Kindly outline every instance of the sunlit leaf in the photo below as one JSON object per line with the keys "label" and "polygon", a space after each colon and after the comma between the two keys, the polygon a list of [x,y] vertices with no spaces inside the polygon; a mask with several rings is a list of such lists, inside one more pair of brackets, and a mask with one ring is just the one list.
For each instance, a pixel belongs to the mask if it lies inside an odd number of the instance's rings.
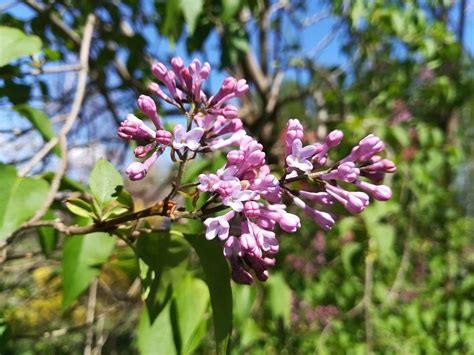
{"label": "sunlit leaf", "polygon": [[123,186],[123,180],[121,176],[117,171],[113,165],[109,162],[102,159],[98,160],[93,169],[89,178],[89,182],[91,190],[94,195],[102,206],[108,202],[112,201],[114,199],[113,195]]}
{"label": "sunlit leaf", "polygon": [[[50,120],[46,114],[40,110],[37,109],[25,104],[14,106],[14,110],[30,121],[34,128],[38,130],[45,142],[51,140],[55,135],[55,133]],[[60,150],[57,144],[53,150],[56,155],[60,156]]]}
{"label": "sunlit leaf", "polygon": [[39,178],[25,177],[18,177],[14,166],[0,165],[0,240],[5,238],[10,234],[24,222],[31,218],[44,203],[48,193],[49,189],[47,182]]}
{"label": "sunlit leaf", "polygon": [[40,51],[42,43],[39,37],[32,35],[27,35],[20,30],[12,27],[0,26],[0,67],[5,65],[16,59],[26,56],[34,54]]}
{"label": "sunlit leaf", "polygon": [[143,307],[138,326],[137,333],[137,344],[141,354],[152,355],[170,355],[177,354],[177,350],[174,342],[173,331],[170,314],[170,306],[171,302],[168,302],[158,316],[151,323],[147,308],[148,307]]}
{"label": "sunlit leaf", "polygon": [[183,12],[187,25],[189,34],[192,35],[195,31],[197,20],[202,10],[203,4],[203,0],[180,0],[181,8]]}
{"label": "sunlit leaf", "polygon": [[107,261],[113,250],[116,241],[115,237],[112,237],[106,233],[98,232],[80,236],[71,236],[66,238],[63,245],[62,264],[63,290],[63,295],[62,308],[66,310],[82,293],[99,274],[101,266]]}
{"label": "sunlit leaf", "polygon": [[210,294],[216,340],[217,353],[226,353],[226,351],[232,330],[232,322],[233,318],[232,309],[232,291],[230,285],[230,277],[229,268],[223,255],[222,248],[216,240],[210,241],[206,240],[203,235],[185,235],[186,239],[195,250],[199,257],[205,276],[205,280],[208,286]]}

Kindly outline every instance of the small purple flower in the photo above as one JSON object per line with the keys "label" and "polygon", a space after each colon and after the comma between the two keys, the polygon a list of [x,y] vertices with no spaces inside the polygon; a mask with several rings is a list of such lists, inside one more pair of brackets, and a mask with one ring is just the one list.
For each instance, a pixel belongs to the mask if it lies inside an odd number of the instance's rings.
{"label": "small purple flower", "polygon": [[241,247],[240,238],[238,238],[234,236],[229,236],[224,244],[224,248],[223,252],[225,257],[229,258],[233,256],[241,256]]}
{"label": "small purple flower", "polygon": [[243,209],[243,202],[251,200],[255,197],[255,192],[248,190],[243,190],[239,183],[232,184],[232,189],[231,193],[224,197],[223,196],[222,203],[227,206],[228,206],[237,212],[241,212]]}
{"label": "small purple flower", "polygon": [[286,162],[289,167],[294,169],[298,169],[305,172],[310,172],[313,168],[313,164],[307,159],[314,155],[317,149],[313,145],[309,145],[303,148],[302,145],[302,141],[299,139],[294,139],[292,146],[292,151],[291,155],[287,155]]}
{"label": "small purple flower", "polygon": [[230,228],[229,221],[235,216],[235,212],[231,210],[227,213],[221,216],[213,218],[208,218],[203,222],[206,227],[206,231],[205,235],[206,239],[211,240],[217,237],[222,240],[226,240],[228,237]]}
{"label": "small purple flower", "polygon": [[200,146],[200,141],[204,133],[203,129],[199,127],[194,128],[187,132],[185,132],[183,126],[179,124],[177,124],[174,129],[174,139],[172,144],[174,149],[179,150],[185,148],[187,148],[193,151],[197,150]]}
{"label": "small purple flower", "polygon": [[198,178],[199,181],[198,190],[202,192],[208,192],[206,191],[212,192],[216,191],[219,187],[219,182],[220,184],[221,180],[217,175],[213,174],[205,175],[207,174],[200,174]]}

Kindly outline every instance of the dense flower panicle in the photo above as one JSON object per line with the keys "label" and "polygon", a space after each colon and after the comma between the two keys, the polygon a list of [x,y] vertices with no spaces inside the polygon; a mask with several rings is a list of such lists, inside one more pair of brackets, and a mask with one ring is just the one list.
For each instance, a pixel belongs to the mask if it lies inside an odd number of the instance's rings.
{"label": "dense flower panicle", "polygon": [[[174,106],[187,116],[187,125],[176,124],[172,132],[165,129],[158,114],[155,101],[150,96],[142,95],[138,98],[138,108],[154,125],[153,129],[131,113],[118,129],[119,137],[126,140],[137,140],[138,144],[134,151],[135,156],[144,162],[134,162],[125,170],[131,180],[143,179],[154,162],[169,148],[172,158],[184,161],[195,158],[197,154],[226,150],[226,164],[214,173],[198,175],[197,192],[210,194],[206,206],[221,207],[223,215],[209,217],[204,220],[206,240],[217,239],[222,243],[224,256],[230,261],[232,278],[239,283],[250,284],[254,278],[264,281],[269,277],[268,269],[275,265],[275,255],[279,250],[278,234],[280,230],[290,233],[296,232],[301,226],[300,217],[288,211],[288,205],[294,205],[308,215],[324,230],[332,229],[337,216],[329,210],[334,204],[340,204],[353,214],[361,213],[369,203],[369,196],[383,202],[391,197],[390,187],[378,184],[385,174],[397,171],[394,163],[378,155],[384,148],[384,144],[377,136],[369,135],[360,141],[346,157],[337,162],[331,162],[330,168],[325,168],[330,160],[329,152],[341,143],[344,134],[335,129],[320,143],[304,145],[304,128],[298,119],[289,119],[284,139],[284,174],[280,179],[272,174],[262,145],[246,133],[243,123],[238,117],[238,108],[228,101],[243,96],[249,88],[245,80],[227,76],[216,94],[210,97],[202,90],[211,70],[209,63],[202,63],[195,58],[187,68],[181,58],[176,57],[171,60],[171,69],[158,62],[152,65],[152,72],[161,84],[153,83],[149,84],[149,91],[159,99]],[[302,180],[313,182],[314,189],[294,190],[291,186]]]}

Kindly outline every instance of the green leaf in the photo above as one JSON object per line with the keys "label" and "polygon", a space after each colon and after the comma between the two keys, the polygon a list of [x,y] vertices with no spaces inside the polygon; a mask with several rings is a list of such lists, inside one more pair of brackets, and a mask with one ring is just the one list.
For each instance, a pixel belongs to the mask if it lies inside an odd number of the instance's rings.
{"label": "green leaf", "polygon": [[189,34],[191,35],[195,32],[197,20],[202,11],[203,5],[203,0],[180,0],[181,8],[183,12],[185,20],[187,24]]}
{"label": "green leaf", "polygon": [[239,0],[222,0],[223,9],[222,16],[222,17],[224,21],[228,20],[234,16],[237,12],[239,9],[242,2]]}
{"label": "green leaf", "polygon": [[23,223],[31,218],[43,204],[47,196],[49,190],[49,186],[43,179],[28,177],[18,177],[14,166],[0,165],[0,240],[4,239]]}
{"label": "green leaf", "polygon": [[199,257],[205,276],[205,280],[208,286],[211,300],[216,341],[217,353],[221,354],[225,354],[231,334],[233,317],[232,310],[232,292],[230,284],[230,277],[229,268],[223,254],[222,247],[216,240],[210,241],[206,240],[203,235],[183,235],[194,249]]}
{"label": "green leaf", "polygon": [[291,290],[287,284],[283,277],[280,273],[274,273],[268,280],[266,284],[268,292],[268,303],[270,307],[271,312],[275,318],[281,318],[286,327],[290,326],[291,304],[292,306]]}
{"label": "green leaf", "polygon": [[70,212],[76,215],[83,217],[89,218],[94,216],[93,210],[90,204],[87,202],[81,199],[77,198],[71,198],[65,201],[65,205]]}
{"label": "green leaf", "polygon": [[186,271],[186,263],[189,253],[189,247],[183,243],[182,238],[171,237],[173,236],[167,231],[142,236],[138,239],[136,248],[138,257],[140,258],[140,273],[143,289],[143,295],[148,309],[148,313],[152,322],[156,318],[173,294],[173,284],[180,281]]}
{"label": "green leaf", "polygon": [[5,65],[18,58],[34,54],[40,51],[42,43],[39,37],[32,35],[27,35],[19,29],[4,26],[0,26],[0,67]]}
{"label": "green leaf", "polygon": [[[37,129],[43,138],[45,142],[51,140],[55,135],[55,133],[50,120],[47,115],[43,112],[26,104],[22,104],[14,107],[14,110],[27,119],[28,119],[35,129]],[[53,151],[58,157],[60,154],[60,149],[58,145],[56,145]]]}
{"label": "green leaf", "polygon": [[182,14],[180,5],[180,1],[167,1],[166,6],[163,24],[162,23],[161,31],[164,35],[168,37],[170,44],[174,45],[174,43],[179,37],[181,33],[182,29]]}
{"label": "green leaf", "polygon": [[114,167],[111,163],[103,159],[98,160],[90,175],[89,180],[90,187],[92,192],[97,199],[102,208],[108,202],[114,200],[114,195],[123,185],[123,180],[121,176]]}
{"label": "green leaf", "polygon": [[234,317],[235,325],[238,326],[244,323],[246,319],[251,316],[251,310],[256,298],[256,289],[252,287],[249,287],[246,285],[233,284],[232,290],[233,288],[234,306]]}
{"label": "green leaf", "polygon": [[192,354],[195,346],[199,344],[199,339],[195,338],[196,333],[199,333],[200,326],[204,318],[205,313],[209,303],[209,293],[206,285],[202,280],[194,278],[189,275],[182,280],[182,282],[175,288],[175,295],[174,299],[176,307],[178,328],[181,341],[182,354]]}
{"label": "green leaf", "polygon": [[170,355],[177,354],[176,346],[174,342],[173,331],[170,314],[170,302],[167,302],[165,307],[152,323],[150,321],[150,317],[147,310],[147,307],[143,307],[138,326],[137,335],[137,342],[138,348],[141,354],[152,355]]}
{"label": "green leaf", "polygon": [[63,245],[62,264],[63,290],[63,297],[62,308],[66,309],[72,304],[99,274],[101,266],[107,261],[113,250],[116,239],[110,236],[106,233],[99,232],[80,236],[71,236],[66,238]]}

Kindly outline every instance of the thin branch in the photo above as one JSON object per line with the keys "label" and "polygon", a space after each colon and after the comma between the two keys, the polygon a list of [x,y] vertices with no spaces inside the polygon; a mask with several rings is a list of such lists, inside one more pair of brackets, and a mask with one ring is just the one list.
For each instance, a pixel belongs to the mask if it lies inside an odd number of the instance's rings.
{"label": "thin branch", "polygon": [[411,252],[408,240],[405,239],[403,252],[399,267],[394,281],[392,285],[385,298],[384,304],[389,304],[396,300],[406,272],[409,266],[410,256]]}
{"label": "thin branch", "polygon": [[275,76],[268,97],[267,103],[265,109],[266,114],[270,114],[275,111],[276,106],[279,98],[280,90],[283,80],[284,76],[284,72],[280,69]]}
{"label": "thin branch", "polygon": [[84,34],[79,56],[80,60],[81,69],[79,72],[76,92],[70,113],[69,113],[64,124],[59,132],[58,136],[52,138],[29,162],[19,173],[20,176],[24,176],[28,174],[34,166],[46,156],[56,145],[60,139],[59,137],[66,137],[68,133],[72,128],[81,108],[85,92],[88,70],[88,63],[90,48],[95,20],[95,16],[91,14],[88,16],[84,30]]}
{"label": "thin branch", "polygon": [[87,308],[86,321],[87,326],[88,324],[88,329],[86,338],[86,342],[84,351],[84,355],[91,355],[92,351],[93,337],[94,334],[93,327],[95,316],[95,310],[96,306],[97,294],[98,279],[96,278],[91,285],[89,291],[89,295]]}
{"label": "thin branch", "polygon": [[133,213],[125,214],[115,218],[105,221],[99,221],[93,224],[87,226],[67,225],[60,220],[51,220],[39,221],[35,223],[26,223],[20,227],[6,238],[0,246],[0,251],[13,242],[14,239],[29,230],[41,227],[51,227],[69,236],[76,235],[82,235],[97,232],[112,232],[124,223],[141,219],[153,216],[160,216],[167,217],[172,221],[185,218],[190,219],[200,219],[206,216],[219,211],[227,207],[220,205],[207,210],[201,210],[194,212],[183,212],[175,210],[175,202],[166,199],[159,202],[150,207]]}
{"label": "thin branch", "polygon": [[27,73],[23,73],[22,75],[26,75],[30,74],[31,75],[52,74],[60,73],[77,71],[81,71],[82,69],[82,65],[80,64],[68,64],[59,66],[42,67],[33,69],[31,72]]}
{"label": "thin branch", "polygon": [[373,276],[374,256],[372,253],[371,240],[369,240],[369,249],[368,254],[365,259],[366,259],[365,273],[364,290],[363,303],[364,307],[365,325],[366,344],[367,348],[366,350],[366,354],[369,355],[373,354],[373,326],[371,316],[372,295],[373,283]]}
{"label": "thin branch", "polygon": [[459,6],[459,19],[457,32],[458,36],[458,41],[462,49],[463,47],[464,37],[465,27],[466,7],[466,0],[461,0]]}
{"label": "thin branch", "polygon": [[49,11],[39,3],[34,0],[25,0],[25,4],[30,7],[41,15],[47,17],[51,24],[70,38],[77,46],[81,46],[81,37],[68,26],[57,16]]}
{"label": "thin branch", "polygon": [[255,83],[258,93],[264,98],[266,95],[269,86],[268,79],[262,71],[260,66],[253,55],[249,50],[243,57],[242,66],[245,76],[251,79],[251,81]]}

